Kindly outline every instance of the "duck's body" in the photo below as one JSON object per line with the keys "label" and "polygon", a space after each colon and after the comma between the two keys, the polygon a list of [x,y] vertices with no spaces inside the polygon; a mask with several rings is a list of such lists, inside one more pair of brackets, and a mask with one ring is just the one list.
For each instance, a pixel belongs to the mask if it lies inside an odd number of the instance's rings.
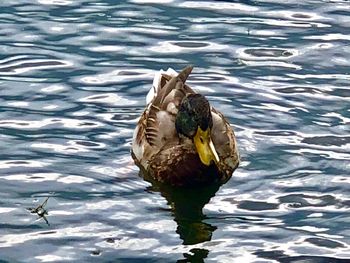
{"label": "duck's body", "polygon": [[145,175],[157,181],[174,185],[188,185],[207,184],[217,182],[226,182],[232,175],[239,162],[239,157],[234,132],[222,114],[209,105],[208,101],[201,95],[192,90],[185,82],[193,67],[187,67],[179,74],[170,69],[155,76],[153,87],[147,97],[148,104],[138,123],[133,136],[132,155],[136,163],[143,171]]}

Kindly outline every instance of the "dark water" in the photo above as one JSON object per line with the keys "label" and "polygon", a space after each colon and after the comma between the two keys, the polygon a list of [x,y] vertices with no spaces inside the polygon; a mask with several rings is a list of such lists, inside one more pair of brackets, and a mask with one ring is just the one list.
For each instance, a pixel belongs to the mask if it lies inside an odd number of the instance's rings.
{"label": "dark water", "polygon": [[[70,0],[13,0],[0,2],[0,220],[0,259],[11,262],[90,261],[137,262],[229,262],[349,262],[350,258],[350,31],[350,2],[338,0],[215,1],[170,1],[136,0],[127,2]],[[232,179],[218,190],[214,187],[200,190],[175,191],[152,185],[142,180],[130,157],[131,136],[137,120],[145,105],[145,96],[151,85],[154,71],[171,67],[178,70],[188,64],[196,65],[188,83],[206,95],[214,106],[224,113],[235,126],[242,162]],[[26,209],[38,207],[48,196],[46,221]]]}

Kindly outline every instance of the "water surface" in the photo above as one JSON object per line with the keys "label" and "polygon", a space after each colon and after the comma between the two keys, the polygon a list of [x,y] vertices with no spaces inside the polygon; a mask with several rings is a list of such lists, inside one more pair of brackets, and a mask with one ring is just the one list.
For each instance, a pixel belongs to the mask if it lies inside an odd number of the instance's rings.
{"label": "water surface", "polygon": [[[126,1],[50,0],[22,1],[1,1],[0,36],[0,255],[1,260],[11,262],[113,261],[118,262],[263,262],[348,262],[350,258],[350,160],[350,78],[349,71],[350,49],[350,6],[348,1],[335,0],[283,1],[279,0],[241,1],[162,1],[142,0]],[[145,96],[150,88],[155,70],[171,68],[178,70],[189,64],[196,66],[187,83],[206,96],[215,107],[224,113],[235,128],[242,159],[241,164],[230,181],[218,190],[215,186],[200,190],[179,191],[152,185],[140,178],[130,156],[131,137],[138,118],[145,105]],[[38,207],[48,196],[46,221],[26,209]]]}

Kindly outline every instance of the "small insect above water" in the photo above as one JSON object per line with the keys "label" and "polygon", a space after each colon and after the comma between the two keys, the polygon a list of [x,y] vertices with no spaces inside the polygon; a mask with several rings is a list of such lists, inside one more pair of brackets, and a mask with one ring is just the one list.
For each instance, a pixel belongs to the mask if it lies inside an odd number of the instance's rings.
{"label": "small insect above water", "polygon": [[43,218],[48,225],[50,225],[46,217],[47,214],[48,216],[48,211],[44,208],[46,205],[50,196],[48,196],[43,203],[38,206],[35,208],[27,208],[27,210],[31,212],[32,214],[36,214],[39,216],[39,220],[41,218]]}

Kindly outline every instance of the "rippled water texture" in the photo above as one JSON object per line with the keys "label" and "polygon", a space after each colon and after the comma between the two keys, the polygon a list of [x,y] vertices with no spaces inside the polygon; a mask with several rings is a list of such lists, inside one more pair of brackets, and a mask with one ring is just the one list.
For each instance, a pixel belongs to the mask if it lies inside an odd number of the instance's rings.
{"label": "rippled water texture", "polygon": [[[10,262],[87,261],[144,262],[202,262],[244,262],[349,262],[350,258],[350,74],[350,1],[338,0],[184,1],[133,0],[128,2],[71,0],[1,0],[0,34],[0,259]],[[178,70],[191,63],[196,67],[188,83],[206,96],[215,107],[224,113],[235,128],[242,159],[240,167],[229,182],[220,188],[180,191],[154,186],[140,178],[130,156],[131,136],[137,120],[145,105],[145,97],[151,85],[154,71],[171,67]],[[49,195],[46,206],[39,208]]]}

